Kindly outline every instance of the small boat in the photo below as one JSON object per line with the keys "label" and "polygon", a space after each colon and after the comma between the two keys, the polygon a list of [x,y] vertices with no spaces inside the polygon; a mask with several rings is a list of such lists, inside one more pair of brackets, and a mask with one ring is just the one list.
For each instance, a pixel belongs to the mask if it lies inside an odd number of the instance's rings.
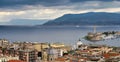
{"label": "small boat", "polygon": [[76,25],[76,27],[81,27],[78,25]]}

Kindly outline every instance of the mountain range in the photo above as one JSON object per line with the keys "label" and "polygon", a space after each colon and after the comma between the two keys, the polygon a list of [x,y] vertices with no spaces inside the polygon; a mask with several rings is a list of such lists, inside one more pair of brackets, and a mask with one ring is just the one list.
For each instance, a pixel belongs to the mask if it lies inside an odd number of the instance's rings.
{"label": "mountain range", "polygon": [[47,22],[42,25],[45,25],[51,26],[58,25],[120,25],[120,14],[118,13],[114,13],[100,12],[87,12],[89,13],[75,14],[66,14],[60,17],[53,20]]}

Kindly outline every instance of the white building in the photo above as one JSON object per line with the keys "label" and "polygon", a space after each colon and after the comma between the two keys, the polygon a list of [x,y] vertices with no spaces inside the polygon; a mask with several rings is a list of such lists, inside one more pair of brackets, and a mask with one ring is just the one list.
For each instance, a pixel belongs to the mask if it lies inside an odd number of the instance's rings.
{"label": "white building", "polygon": [[0,62],[6,62],[10,60],[19,60],[19,57],[18,56],[14,57],[9,56],[11,57],[7,56],[1,56],[0,58]]}
{"label": "white building", "polygon": [[9,44],[9,41],[5,39],[0,39],[0,46],[5,46]]}
{"label": "white building", "polygon": [[76,44],[77,44],[77,49],[80,48],[83,43],[82,43],[80,39],[79,39]]}
{"label": "white building", "polygon": [[50,48],[48,52],[49,60],[52,61],[58,58],[58,57],[62,57],[63,55],[64,50],[62,49],[54,48]]}

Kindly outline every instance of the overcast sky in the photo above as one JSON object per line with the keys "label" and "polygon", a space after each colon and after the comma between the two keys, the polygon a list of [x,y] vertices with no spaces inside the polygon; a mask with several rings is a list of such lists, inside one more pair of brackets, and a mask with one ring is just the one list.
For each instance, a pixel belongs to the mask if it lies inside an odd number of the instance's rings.
{"label": "overcast sky", "polygon": [[0,22],[6,22],[16,19],[54,19],[61,16],[65,14],[72,13],[76,13],[76,14],[80,13],[93,12],[108,12],[119,13],[120,11],[120,1],[118,0],[0,0]]}

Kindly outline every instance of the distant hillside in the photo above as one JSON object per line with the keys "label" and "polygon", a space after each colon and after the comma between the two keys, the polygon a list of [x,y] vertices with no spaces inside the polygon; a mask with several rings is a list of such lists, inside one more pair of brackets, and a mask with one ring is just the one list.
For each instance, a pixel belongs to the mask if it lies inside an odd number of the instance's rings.
{"label": "distant hillside", "polygon": [[55,20],[49,21],[46,23],[42,25],[120,25],[120,14],[118,13],[113,13],[99,12],[88,12],[90,13],[76,14],[66,14],[61,17],[55,19]]}
{"label": "distant hillside", "polygon": [[40,25],[48,21],[49,20],[45,20],[33,19],[13,19],[15,20],[11,20],[11,21],[6,23],[6,24],[11,25]]}

